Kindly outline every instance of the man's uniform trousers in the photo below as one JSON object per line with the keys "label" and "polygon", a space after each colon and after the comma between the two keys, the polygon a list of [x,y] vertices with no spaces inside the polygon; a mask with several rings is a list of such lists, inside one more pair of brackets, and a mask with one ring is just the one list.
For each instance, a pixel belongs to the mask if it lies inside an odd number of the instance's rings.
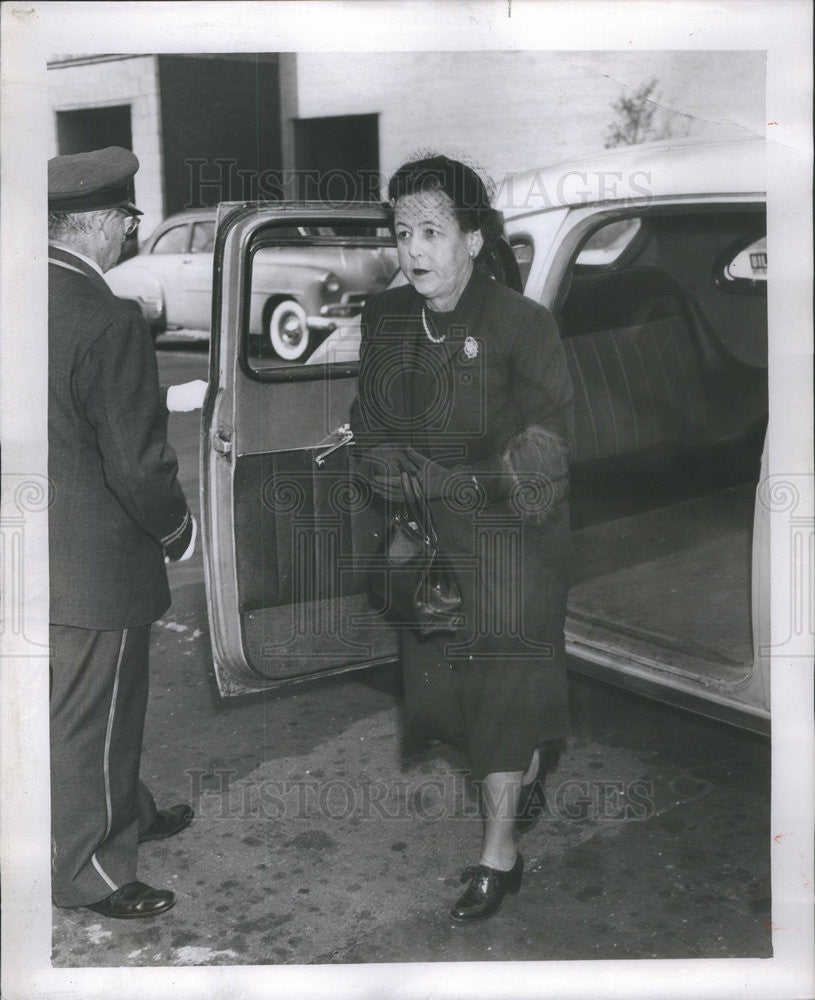
{"label": "man's uniform trousers", "polygon": [[58,906],[73,907],[101,900],[125,884],[135,881],[138,837],[154,822],[157,808],[149,791],[139,778],[141,748],[148,693],[148,656],[150,625],[102,631],[52,624],[49,631],[52,645],[50,711],[51,739],[52,889],[53,900]]}

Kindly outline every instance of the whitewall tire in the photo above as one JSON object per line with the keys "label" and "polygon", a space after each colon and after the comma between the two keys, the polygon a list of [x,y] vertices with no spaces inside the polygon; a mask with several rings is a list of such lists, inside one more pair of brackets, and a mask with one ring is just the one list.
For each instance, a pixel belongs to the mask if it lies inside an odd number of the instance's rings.
{"label": "whitewall tire", "polygon": [[276,355],[282,359],[293,361],[301,359],[308,352],[310,336],[306,312],[300,304],[294,300],[289,299],[277,304],[269,316],[266,327],[269,344]]}

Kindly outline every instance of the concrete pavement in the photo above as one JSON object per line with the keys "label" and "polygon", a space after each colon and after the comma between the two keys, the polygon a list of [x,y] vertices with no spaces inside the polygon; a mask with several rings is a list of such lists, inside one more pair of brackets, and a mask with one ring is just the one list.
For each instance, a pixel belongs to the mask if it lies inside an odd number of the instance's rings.
{"label": "concrete pavement", "polygon": [[[139,877],[152,885],[172,887],[179,899],[173,911],[150,921],[106,921],[90,911],[54,910],[53,957],[54,966],[173,966],[627,958],[764,957],[771,955],[769,863],[769,742],[581,680],[572,682],[574,736],[548,788],[551,809],[518,845],[527,862],[522,891],[506,900],[499,914],[480,925],[456,926],[447,917],[463,866],[477,861],[480,825],[461,759],[439,747],[406,761],[401,751],[399,677],[395,667],[353,673],[222,703],[212,681],[200,550],[192,562],[171,568],[173,607],[153,629],[151,689],[142,774],[162,805],[192,801],[197,819],[179,837],[141,847]],[[197,506],[197,414],[173,415],[170,427],[187,493]],[[202,376],[203,360],[195,355],[160,358],[164,383]]]}
{"label": "concrete pavement", "polygon": [[500,913],[482,925],[461,928],[447,919],[462,867],[477,860],[480,826],[460,760],[438,749],[407,763],[400,755],[398,677],[392,669],[330,679],[229,705],[219,704],[207,672],[208,644],[201,586],[177,587],[173,611],[154,630],[152,687],[142,774],[164,805],[191,800],[198,812],[192,826],[176,838],[141,847],[140,878],[178,892],[177,906],[162,918],[130,922],[105,921],[89,911],[54,911],[54,965],[165,965],[768,956],[770,952],[768,746],[763,741],[582,682],[573,685],[576,733],[549,787],[551,811],[519,842],[527,867],[521,894],[507,899]]}

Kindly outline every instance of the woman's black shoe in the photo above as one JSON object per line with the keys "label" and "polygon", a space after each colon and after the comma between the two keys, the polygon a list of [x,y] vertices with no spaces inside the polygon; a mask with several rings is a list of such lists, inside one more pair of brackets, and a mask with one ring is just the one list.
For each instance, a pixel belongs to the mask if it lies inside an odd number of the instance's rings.
{"label": "woman's black shoe", "polygon": [[466,921],[485,918],[494,914],[500,907],[506,893],[518,893],[521,883],[524,864],[521,856],[518,852],[514,867],[508,871],[501,871],[481,864],[466,868],[461,877],[462,882],[470,881],[470,885],[451,910],[451,917],[457,921]]}
{"label": "woman's black shoe", "polygon": [[560,757],[560,751],[557,743],[551,742],[544,744],[538,748],[539,758],[539,764],[537,773],[534,779],[530,782],[521,786],[516,822],[516,832],[520,834],[527,832],[535,823],[546,808],[546,800],[544,788],[544,783],[548,772],[552,771],[558,764]]}

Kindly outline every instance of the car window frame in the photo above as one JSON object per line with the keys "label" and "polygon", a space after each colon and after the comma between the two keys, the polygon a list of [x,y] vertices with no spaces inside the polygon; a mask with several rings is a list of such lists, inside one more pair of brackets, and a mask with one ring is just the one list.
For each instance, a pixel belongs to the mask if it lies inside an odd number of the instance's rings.
{"label": "car window frame", "polygon": [[[203,254],[212,254],[214,250],[216,224],[214,219],[204,218],[200,219],[193,219],[190,223],[190,233],[188,243],[189,253],[198,255]],[[210,235],[208,249],[199,249],[194,246],[194,236],[197,227],[202,227],[205,226],[210,227]]]}
{"label": "car window frame", "polygon": [[[191,220],[182,220],[171,225],[167,225],[152,239],[149,250],[149,254],[154,254],[158,256],[171,256],[174,254],[183,254],[189,252],[190,242],[192,230],[192,225]],[[176,229],[182,229],[186,230],[186,236],[183,249],[171,251],[156,251],[156,247],[160,242],[165,237]]]}
{"label": "car window frame", "polygon": [[[637,201],[620,204],[572,206],[561,230],[537,300],[557,315],[568,292],[577,256],[587,240],[603,225],[633,215],[641,216],[644,224],[633,242],[637,243],[641,234],[647,231],[646,223],[649,217],[671,214],[704,213],[714,214],[723,210],[753,212],[759,209],[767,215],[766,197],[759,193],[744,195],[705,196],[702,200],[684,196],[645,201]],[[613,267],[608,265],[581,265],[580,274],[611,272],[628,265],[628,258],[622,257],[616,260]]]}
{"label": "car window frame", "polygon": [[[572,265],[579,274],[598,274],[607,273],[627,267],[629,263],[638,253],[642,243],[648,239],[648,223],[644,213],[633,213],[623,215],[606,221],[590,231],[577,249]],[[638,219],[640,224],[635,232],[613,260],[600,264],[580,263],[579,258],[592,238],[606,227],[633,219]]]}
{"label": "car window frame", "polygon": [[[310,231],[296,237],[288,235],[270,242],[257,238],[263,229],[291,229],[291,222],[267,223],[259,227],[252,235],[245,250],[247,256],[246,265],[243,269],[243,281],[238,356],[238,364],[242,373],[249,378],[264,383],[281,383],[358,377],[359,360],[333,362],[311,365],[285,365],[264,369],[253,368],[250,362],[247,350],[249,339],[248,333],[251,307],[251,287],[254,264],[253,257],[261,249],[268,246],[290,247],[315,246],[327,246],[348,247],[347,237],[316,235],[312,230],[322,225],[319,221],[304,227]],[[355,245],[362,249],[381,246],[395,248],[394,237],[390,236],[372,236]],[[376,228],[386,229],[384,225]]]}

